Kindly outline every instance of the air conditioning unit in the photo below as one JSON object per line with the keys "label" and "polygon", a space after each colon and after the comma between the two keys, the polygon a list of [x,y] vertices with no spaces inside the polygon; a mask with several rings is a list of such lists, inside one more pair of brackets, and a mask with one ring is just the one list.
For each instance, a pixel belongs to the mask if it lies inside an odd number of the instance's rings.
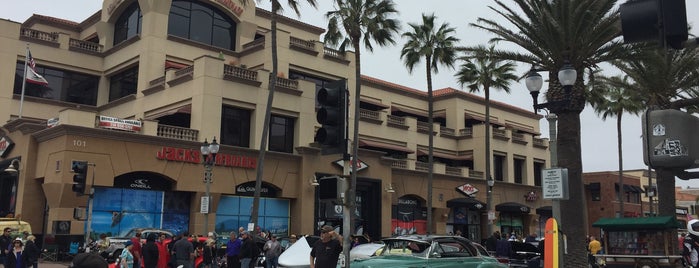
{"label": "air conditioning unit", "polygon": [[86,220],[86,214],[85,210],[87,209],[80,207],[76,207],[75,209],[74,207],[73,217],[74,219],[79,220]]}

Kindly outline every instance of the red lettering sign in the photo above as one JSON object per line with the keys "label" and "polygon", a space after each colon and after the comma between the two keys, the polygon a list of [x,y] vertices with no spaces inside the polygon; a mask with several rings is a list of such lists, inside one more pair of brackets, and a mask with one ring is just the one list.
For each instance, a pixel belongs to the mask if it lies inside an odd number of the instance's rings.
{"label": "red lettering sign", "polygon": [[[197,164],[203,162],[201,152],[197,150],[169,147],[163,147],[160,151],[156,152],[156,158],[162,160],[193,163]],[[219,153],[216,157],[215,162],[217,166],[238,167],[251,169],[255,169],[257,165],[257,159],[252,157],[225,154]]]}

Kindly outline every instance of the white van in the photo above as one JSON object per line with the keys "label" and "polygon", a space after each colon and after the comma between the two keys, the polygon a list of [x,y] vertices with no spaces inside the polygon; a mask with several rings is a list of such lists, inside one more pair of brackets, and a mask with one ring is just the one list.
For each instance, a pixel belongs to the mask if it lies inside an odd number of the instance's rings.
{"label": "white van", "polygon": [[25,232],[32,234],[31,227],[29,223],[16,218],[0,218],[0,230],[4,230],[6,228],[11,228],[11,237],[15,238],[16,237],[25,238],[21,236]]}

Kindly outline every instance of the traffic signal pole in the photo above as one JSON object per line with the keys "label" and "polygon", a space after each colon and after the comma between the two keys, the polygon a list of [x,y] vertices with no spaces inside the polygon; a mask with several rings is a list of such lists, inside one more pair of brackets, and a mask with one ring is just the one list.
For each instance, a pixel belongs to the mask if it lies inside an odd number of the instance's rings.
{"label": "traffic signal pole", "polygon": [[93,207],[94,193],[95,169],[96,165],[94,163],[90,163],[88,162],[85,167],[87,170],[87,166],[93,166],[93,169],[90,189],[88,197],[88,207],[87,224],[87,228],[85,236],[85,242],[84,247],[87,252],[87,249],[89,245],[89,240],[91,232],[92,232],[91,227],[92,219]]}

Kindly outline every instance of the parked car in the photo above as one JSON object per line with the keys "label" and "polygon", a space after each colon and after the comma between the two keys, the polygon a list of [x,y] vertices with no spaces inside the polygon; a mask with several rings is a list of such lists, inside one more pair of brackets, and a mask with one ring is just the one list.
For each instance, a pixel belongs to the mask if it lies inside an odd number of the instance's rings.
{"label": "parked car", "polygon": [[377,267],[454,267],[505,268],[507,265],[500,263],[494,258],[490,256],[471,241],[465,238],[458,236],[420,235],[410,235],[391,238],[387,238],[382,240],[385,246],[377,256],[366,259],[353,260],[350,265],[352,268]]}
{"label": "parked car", "polygon": [[530,262],[534,261],[538,263],[541,255],[538,249],[535,245],[529,243],[514,241],[510,241],[512,248],[512,253],[509,259],[510,267],[530,267],[529,264]]}

